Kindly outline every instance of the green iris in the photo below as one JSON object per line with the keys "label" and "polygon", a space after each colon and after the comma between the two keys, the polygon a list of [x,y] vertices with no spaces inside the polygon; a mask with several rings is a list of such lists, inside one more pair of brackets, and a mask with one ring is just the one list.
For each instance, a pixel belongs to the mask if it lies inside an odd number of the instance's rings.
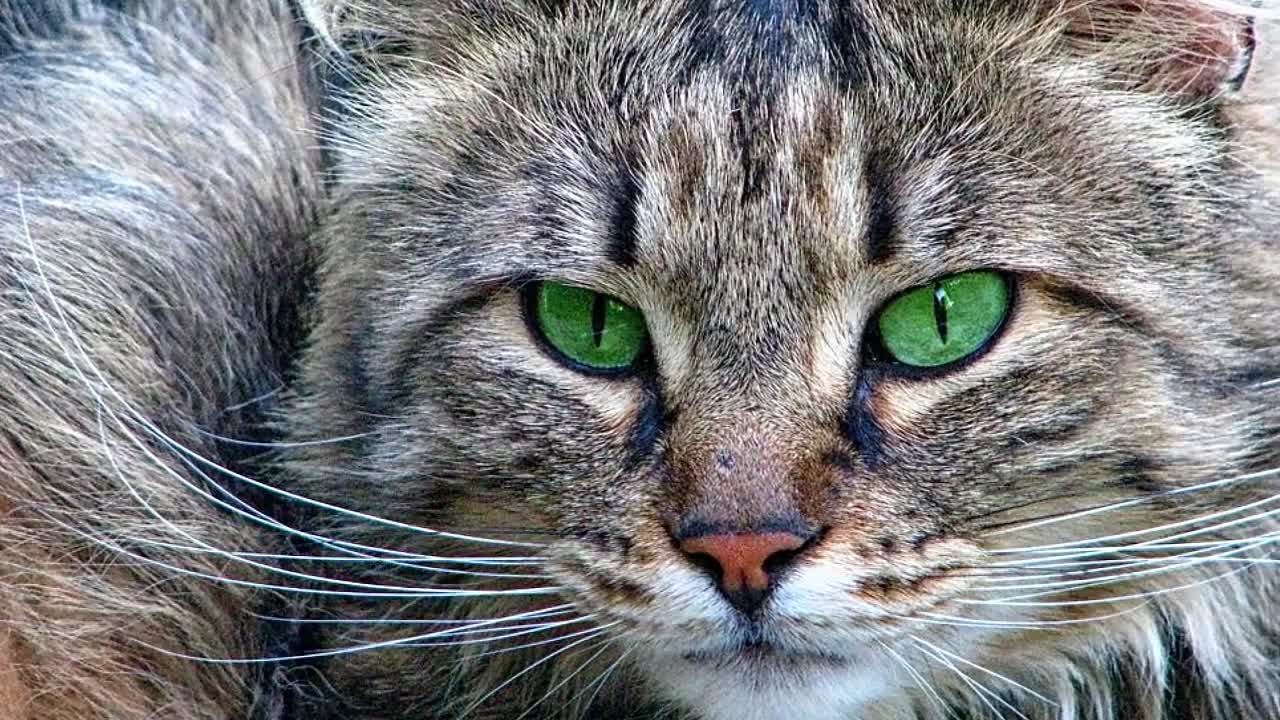
{"label": "green iris", "polygon": [[609,372],[624,370],[632,366],[646,346],[647,330],[643,315],[639,310],[620,301],[614,297],[583,288],[552,282],[541,282],[534,289],[531,307],[537,328],[547,343],[569,360],[586,369]]}
{"label": "green iris", "polygon": [[1010,293],[1007,281],[1001,274],[989,271],[974,271],[949,276],[905,292],[889,302],[879,314],[878,325],[881,344],[894,360],[908,366],[927,368],[935,368],[962,360],[982,347],[999,329],[1009,311]]}

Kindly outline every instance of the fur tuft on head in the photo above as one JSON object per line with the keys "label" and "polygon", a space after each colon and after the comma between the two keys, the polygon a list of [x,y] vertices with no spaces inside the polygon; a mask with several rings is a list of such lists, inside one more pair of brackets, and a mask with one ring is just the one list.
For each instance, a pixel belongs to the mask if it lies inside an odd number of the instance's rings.
{"label": "fur tuft on head", "polygon": [[1067,24],[1063,32],[1069,47],[1107,66],[1120,87],[1151,90],[1168,95],[1182,102],[1196,103],[1222,93],[1240,90],[1248,74],[1256,45],[1255,20],[1240,7],[1229,9],[1197,0],[1067,0],[1055,9]]}

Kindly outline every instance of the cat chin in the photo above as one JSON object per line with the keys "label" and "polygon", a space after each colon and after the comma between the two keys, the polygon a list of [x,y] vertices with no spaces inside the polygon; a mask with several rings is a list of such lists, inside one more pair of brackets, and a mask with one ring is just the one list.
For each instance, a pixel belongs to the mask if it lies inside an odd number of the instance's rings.
{"label": "cat chin", "polygon": [[894,695],[901,696],[902,684],[892,668],[885,666],[884,659],[868,655],[843,658],[838,661],[814,657],[779,656],[767,658],[723,658],[653,657],[642,666],[667,697],[701,720],[846,720],[859,710],[873,703],[891,702]]}

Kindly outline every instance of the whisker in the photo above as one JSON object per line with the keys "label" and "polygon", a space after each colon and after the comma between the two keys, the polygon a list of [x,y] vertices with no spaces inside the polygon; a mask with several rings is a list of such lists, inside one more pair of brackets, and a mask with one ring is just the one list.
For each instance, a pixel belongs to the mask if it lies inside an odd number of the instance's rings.
{"label": "whisker", "polygon": [[578,646],[591,641],[604,634],[606,629],[612,625],[603,626],[596,632],[576,640],[561,648],[549,653],[501,683],[464,709],[457,717],[457,720],[461,720],[472,713],[499,692],[525,675],[562,654]]}
{"label": "whisker", "polygon": [[358,519],[375,524],[433,537],[492,545],[537,548],[545,547],[545,543],[536,543],[485,538],[422,527],[342,507],[297,494],[248,477],[242,474],[213,462],[177,443],[162,432],[157,429],[152,434],[168,444],[177,452],[190,456],[194,461],[256,489],[311,507]]}
{"label": "whisker", "polygon": [[268,442],[243,440],[232,438],[209,431],[194,425],[191,429],[197,434],[222,443],[239,446],[269,449],[301,448],[341,444],[369,437],[371,433],[361,433],[324,439],[307,441],[274,441]]}
{"label": "whisker", "polygon": [[[1088,586],[1099,579],[1099,574],[1134,567],[1146,567],[1165,563],[1186,565],[1236,561],[1254,564],[1273,564],[1275,560],[1268,558],[1236,558],[1230,553],[1200,557],[1204,552],[1212,552],[1236,545],[1243,545],[1245,550],[1264,546],[1280,539],[1278,535],[1268,534],[1261,539],[1255,538],[1217,543],[1195,543],[1196,549],[1171,555],[1136,559],[1128,558],[1104,560],[1085,560],[1056,564],[1063,571],[1037,576],[1041,578],[1076,577],[1080,579],[1040,583],[1009,585],[997,585],[1002,582],[1006,582],[1009,578],[998,578],[987,581],[988,587],[976,588],[983,591],[1006,591],[1020,589],[1034,589],[1060,587]],[[1123,548],[1117,548],[1116,552],[1128,552]],[[1148,548],[1135,548],[1135,550],[1148,550]]]}
{"label": "whisker", "polygon": [[165,570],[179,575],[204,579],[227,585],[303,595],[350,597],[369,599],[418,599],[535,596],[556,594],[565,590],[561,587],[520,588],[503,590],[481,590],[425,588],[401,588],[394,586],[372,586],[380,589],[362,592],[279,585],[246,580],[192,570],[137,554],[106,539],[78,531],[87,539],[120,556],[130,558],[148,566]]}
{"label": "whisker", "polygon": [[[211,486],[227,496],[229,502],[216,497],[172,469],[134,436],[129,434],[130,440],[161,469],[186,488],[217,506],[254,523],[291,536],[303,538],[329,548],[368,560],[375,560],[394,566],[415,569],[420,567],[417,563],[427,562],[458,563],[485,565],[501,565],[511,563],[519,565],[541,562],[543,558],[534,557],[514,558],[487,558],[430,556],[367,546],[349,542],[326,538],[290,527],[256,510],[216,482],[192,463],[185,457],[179,458],[187,467]],[[381,558],[362,552],[354,552],[349,548],[357,548],[370,552],[392,554],[400,559]],[[126,477],[119,477],[126,487],[133,488]],[[100,405],[100,410],[112,414],[111,410]],[[109,460],[115,459],[107,447]]]}
{"label": "whisker", "polygon": [[[1155,597],[1196,588],[1248,571],[1255,563],[1250,563],[1244,566],[1197,581],[1173,587],[1157,589],[1105,598],[1075,600],[1041,601],[1017,600],[1016,598],[987,600],[973,600],[957,599],[957,603],[971,605],[997,605],[1021,607],[1058,607],[1109,604],[1131,600],[1148,600]],[[1140,573],[1133,573],[1102,582],[1093,583],[1092,587],[1117,583],[1130,576],[1135,576]],[[1031,594],[1024,597],[1039,597],[1056,594],[1061,591],[1050,591]],[[1162,568],[1167,572],[1171,568]]]}
{"label": "whisker", "polygon": [[[276,616],[247,612],[250,617],[263,621],[305,625],[387,625],[406,626],[443,625],[447,626],[464,625],[470,626],[478,620],[471,619],[409,619],[387,618],[296,618]],[[528,615],[527,619],[555,617],[575,613],[572,603],[565,603]],[[495,618],[500,621],[505,618]]]}
{"label": "whisker", "polygon": [[[226,415],[231,414],[257,404],[262,403],[271,398],[279,396],[286,388],[284,385],[279,385],[271,390],[249,399],[226,407],[221,410],[221,415]],[[196,432],[201,432],[198,428]]]}
{"label": "whisker", "polygon": [[1004,716],[988,698],[994,699],[1002,705],[1024,720],[1031,720],[998,695],[967,675],[956,665],[944,656],[932,652],[925,648],[923,652],[932,657],[954,673],[974,692],[976,697],[991,711],[993,715],[1003,720]]}
{"label": "whisker", "polygon": [[[1156,500],[1258,480],[1268,479],[1280,476],[1280,468],[1272,468],[1230,478],[1207,482],[1182,488],[1178,488],[1131,499],[1055,516],[1047,519],[1037,520],[991,532],[988,536],[993,537],[1032,529],[1071,520],[1135,506]],[[996,552],[1015,552],[1073,546],[1089,542],[1116,539],[1150,532],[1149,528],[1105,537],[1093,540],[1074,541],[1026,548],[995,551]],[[1275,495],[1267,501],[1275,501]],[[1261,504],[1266,501],[1257,501]],[[1183,521],[1188,523],[1196,521]]]}
{"label": "whisker", "polygon": [[603,626],[598,626],[585,630],[579,631],[554,638],[522,644],[515,646],[482,652],[472,656],[478,658],[538,647],[549,644],[586,635],[590,633],[603,630],[617,625],[617,622]]}
{"label": "whisker", "polygon": [[909,636],[910,640],[928,647],[937,652],[947,656],[958,662],[974,669],[992,676],[1010,685],[1019,689],[1053,707],[1059,707],[1059,703],[1004,675],[970,661],[954,653],[948,651],[933,643],[915,636]]}
{"label": "whisker", "polygon": [[[1268,504],[1280,501],[1280,493],[1229,509],[1205,514],[1197,517],[1156,526],[1110,535],[1065,542],[1017,548],[989,550],[992,555],[1007,555],[1037,553],[1050,554],[1055,552],[1072,551],[1089,552],[1089,546],[1103,542],[1108,542],[1158,533],[1173,529],[1195,526],[1201,523],[1235,515]],[[1280,510],[1248,516],[1243,519],[1192,531],[1188,534],[1160,538],[1164,540],[1191,536],[1271,516]],[[1280,468],[1268,472],[1280,474]]]}
{"label": "whisker", "polygon": [[523,720],[538,707],[581,673],[605,652],[609,649],[610,640],[606,640],[597,651],[592,654],[574,670],[564,678],[550,687],[539,699],[527,707],[515,720]]}
{"label": "whisker", "polygon": [[[290,570],[244,558],[236,558],[228,551],[213,547],[199,540],[183,529],[179,528],[152,507],[149,503],[124,476],[105,438],[105,428],[101,424],[101,414],[99,414],[100,430],[108,459],[124,484],[131,494],[149,514],[179,535],[185,537],[214,555],[238,562],[270,573],[313,582],[320,581],[341,587],[357,588],[363,590],[369,590],[381,595],[388,593],[414,593],[418,596],[430,595],[441,592],[464,593],[473,591],[452,589],[396,586],[322,577]],[[131,553],[130,556],[146,561],[159,562]],[[485,592],[515,593],[514,590]],[[176,566],[163,564],[170,569],[176,569]],[[290,588],[297,592],[299,588]]]}
{"label": "whisker", "polygon": [[[468,635],[484,633],[502,633],[490,637],[470,638],[462,640],[428,641],[415,641],[401,645],[400,648],[424,648],[455,647],[479,644],[488,644],[513,638],[537,634],[569,625],[590,621],[595,615],[590,615],[556,622],[500,627],[502,628],[475,630],[457,633],[461,635]],[[481,653],[477,657],[511,652],[589,633],[599,629],[593,626],[589,629],[539,642],[498,649]]]}
{"label": "whisker", "polygon": [[[381,558],[309,556],[261,553],[248,553],[190,546],[181,544],[140,538],[118,533],[115,537],[141,545],[181,551],[197,555],[206,554],[245,561],[252,566],[283,574],[291,574],[278,566],[255,562],[264,559],[288,561],[343,564],[350,563],[366,564],[387,562]],[[536,580],[544,580],[551,579],[550,575],[538,573],[504,573],[468,570],[455,568],[443,568],[414,564],[412,569],[435,574],[507,579]],[[300,576],[320,582],[330,582],[334,579],[323,576],[300,573]]]}
{"label": "whisker", "polygon": [[1085,618],[1078,618],[1055,620],[1031,620],[1027,621],[1007,620],[990,620],[975,618],[967,618],[950,615],[944,613],[922,612],[916,615],[901,615],[891,614],[895,619],[922,624],[983,629],[1018,629],[1059,630],[1082,624],[1092,624],[1124,616],[1147,607],[1150,603],[1144,601],[1126,609]]}
{"label": "whisker", "polygon": [[577,702],[582,695],[591,689],[591,694],[580,707],[583,712],[589,710],[613,673],[620,667],[627,657],[637,649],[633,647],[624,652],[595,679],[567,701],[566,706],[572,705]]}
{"label": "whisker", "polygon": [[[62,308],[55,300],[52,307],[72,345],[78,352],[79,358],[96,378],[106,392],[113,396],[125,413],[152,436],[174,450],[199,463],[257,489],[312,507],[359,519],[376,524],[430,536],[483,544],[526,547],[542,547],[546,544],[482,538],[432,529],[379,517],[305,497],[258,481],[217,464],[190,450],[150,423],[118,393],[105,378],[75,334]],[[57,297],[45,270],[27,224],[23,197],[19,189],[17,200],[27,236],[28,250],[47,297],[53,299]],[[60,340],[56,340],[82,381],[97,403],[114,418],[118,418],[75,360],[70,348]],[[33,303],[45,324],[55,339],[60,337],[50,318],[37,303]]]}
{"label": "whisker", "polygon": [[903,656],[882,640],[876,640],[877,644],[895,659],[900,666],[907,671],[920,689],[924,691],[937,708],[945,714],[948,710],[946,704],[940,695],[924,677],[921,673],[914,668]]}
{"label": "whisker", "polygon": [[[153,651],[175,658],[217,665],[247,665],[298,661],[334,657],[387,648],[395,648],[409,643],[456,634],[460,629],[454,628],[402,638],[363,644],[354,646],[294,655],[259,658],[211,658],[176,652],[135,639],[134,642]],[[497,620],[478,621],[473,627],[505,621],[523,619],[524,614],[518,614]]]}

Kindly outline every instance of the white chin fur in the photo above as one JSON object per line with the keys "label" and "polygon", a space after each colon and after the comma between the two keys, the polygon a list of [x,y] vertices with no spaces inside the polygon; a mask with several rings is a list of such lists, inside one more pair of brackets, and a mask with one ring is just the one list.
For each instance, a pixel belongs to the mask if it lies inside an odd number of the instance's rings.
{"label": "white chin fur", "polygon": [[893,668],[885,666],[882,660],[849,663],[839,666],[807,666],[789,672],[772,663],[766,668],[757,668],[744,664],[695,663],[679,658],[655,658],[642,665],[667,696],[702,720],[845,720],[856,716],[859,708],[901,693]]}

